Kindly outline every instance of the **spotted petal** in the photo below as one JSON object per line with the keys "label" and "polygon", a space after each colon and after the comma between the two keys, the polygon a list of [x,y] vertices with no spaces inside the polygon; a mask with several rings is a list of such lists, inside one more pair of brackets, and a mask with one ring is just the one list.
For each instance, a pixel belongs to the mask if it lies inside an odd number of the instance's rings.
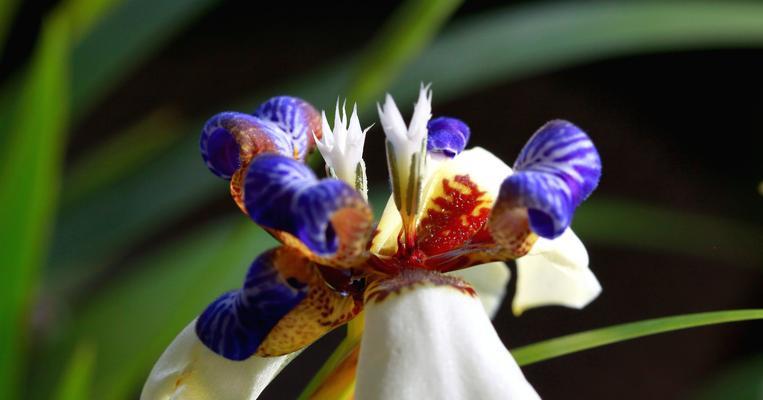
{"label": "spotted petal", "polygon": [[355,266],[367,257],[366,245],[372,229],[372,214],[368,205],[359,193],[345,182],[335,179],[318,180],[312,171],[302,163],[287,157],[272,155],[262,155],[251,162],[246,179],[244,200],[247,212],[253,221],[269,229],[287,245],[301,249],[305,255],[322,264],[347,267]]}
{"label": "spotted petal", "polygon": [[275,377],[298,353],[293,353],[283,356],[266,358],[253,356],[244,361],[234,361],[221,356],[208,349],[198,338],[195,332],[196,321],[193,321],[175,338],[156,363],[144,385],[140,398],[142,400],[170,400],[174,399],[195,400],[254,400]]}
{"label": "spotted petal", "polygon": [[559,305],[579,309],[584,307],[599,295],[602,289],[598,281],[588,266],[589,260],[585,247],[569,227],[562,235],[552,240],[540,238],[526,256],[517,259],[517,286],[512,305],[513,312],[517,315],[530,308],[549,305]]}
{"label": "spotted petal", "polygon": [[428,132],[427,141],[427,150],[431,153],[439,153],[451,158],[462,152],[465,148],[470,137],[470,129],[464,122],[458,119],[450,117],[439,117],[429,121],[427,125]]}
{"label": "spotted petal", "polygon": [[325,277],[315,265],[293,249],[283,247],[265,252],[253,262],[247,275],[243,288],[226,293],[208,306],[198,319],[196,326],[197,336],[206,347],[224,358],[232,360],[245,360],[253,356],[278,356],[294,352],[313,342],[330,330],[347,322],[360,312],[362,304],[354,298],[352,293],[327,286],[327,280],[344,290],[343,284],[353,282],[351,274]]}
{"label": "spotted petal", "polygon": [[[570,225],[576,207],[587,198],[597,185],[601,174],[601,163],[597,151],[589,137],[575,125],[560,119],[548,123],[537,131],[522,150],[514,166],[515,173],[507,178],[502,185],[497,206],[492,217],[493,231],[513,226],[524,218],[528,218],[530,227],[537,235],[547,238],[556,238]],[[503,236],[512,237],[505,232]]]}
{"label": "spotted petal", "polygon": [[[287,276],[281,271],[294,271],[296,266],[281,266],[280,271],[277,263],[296,262],[300,259],[287,257],[277,250],[271,250],[258,257],[249,268],[243,288],[226,293],[209,305],[199,318],[195,328],[199,338],[208,348],[227,359],[236,360],[245,360],[254,354],[276,324],[305,298],[308,290],[306,275]],[[301,261],[301,267],[305,269],[309,268],[305,261]]]}
{"label": "spotted petal", "polygon": [[278,96],[272,98],[260,105],[253,114],[259,118],[273,122],[281,129],[290,135],[294,148],[294,157],[301,160],[315,148],[313,133],[319,140],[322,136],[321,118],[318,111],[309,103],[299,98],[290,96]]}

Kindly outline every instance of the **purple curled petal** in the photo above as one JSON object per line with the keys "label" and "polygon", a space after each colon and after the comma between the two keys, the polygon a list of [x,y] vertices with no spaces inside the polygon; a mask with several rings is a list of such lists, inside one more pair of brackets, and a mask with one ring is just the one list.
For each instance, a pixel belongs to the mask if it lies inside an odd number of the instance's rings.
{"label": "purple curled petal", "polygon": [[304,284],[293,279],[284,279],[276,267],[277,250],[269,250],[254,260],[249,269],[243,288],[225,293],[208,306],[196,321],[196,334],[207,347],[219,355],[232,360],[244,360],[253,355],[275,325],[287,314],[300,303],[307,293],[307,289]]}
{"label": "purple curled petal", "polygon": [[335,213],[347,207],[356,207],[360,204],[367,208],[366,203],[357,191],[344,182],[336,179],[328,179],[318,180],[311,170],[301,162],[286,157],[274,155],[265,155],[255,158],[250,166],[246,177],[244,199],[247,211],[252,220],[265,227],[287,232],[297,238],[313,252],[321,257],[333,255],[339,249],[339,239],[332,220]]}
{"label": "purple curled petal", "polygon": [[536,132],[521,151],[514,166],[514,174],[508,177],[501,186],[498,202],[505,202],[514,207],[527,207],[530,227],[539,237],[554,238],[561,235],[570,224],[575,210],[583,200],[587,198],[597,186],[601,175],[601,161],[595,146],[586,133],[572,123],[561,120],[555,120],[547,123]]}
{"label": "purple curled petal", "polygon": [[255,116],[269,121],[274,123],[291,137],[296,153],[297,159],[303,160],[308,153],[314,148],[313,131],[318,138],[322,138],[320,113],[309,103],[297,97],[285,96],[278,96],[270,99],[260,105],[254,113]]}
{"label": "purple curled petal", "polygon": [[462,152],[465,148],[470,137],[470,129],[464,122],[458,119],[449,117],[439,117],[429,121],[427,125],[428,132],[427,147],[427,151],[435,153],[441,153],[451,158]]}
{"label": "purple curled petal", "polygon": [[295,152],[290,139],[275,124],[243,113],[233,112],[222,112],[209,119],[203,127],[200,142],[201,155],[208,168],[216,175],[224,179],[230,179],[241,166],[257,154],[266,153],[274,153],[286,155],[291,155]]}

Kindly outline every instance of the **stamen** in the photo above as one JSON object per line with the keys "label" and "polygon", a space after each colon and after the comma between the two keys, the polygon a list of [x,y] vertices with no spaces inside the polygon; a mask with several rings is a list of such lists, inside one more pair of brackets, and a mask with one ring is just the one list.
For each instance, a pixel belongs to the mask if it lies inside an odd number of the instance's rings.
{"label": "stamen", "polygon": [[351,185],[367,199],[367,181],[364,162],[362,158],[365,136],[370,126],[364,130],[361,127],[357,114],[357,105],[355,105],[348,124],[345,104],[342,105],[341,114],[339,107],[339,100],[337,100],[333,130],[329,126],[325,112],[322,113],[322,124],[323,138],[314,137],[316,144],[326,163],[327,174],[332,177],[340,179]]}
{"label": "stamen", "polygon": [[381,122],[386,135],[386,142],[387,160],[394,200],[402,219],[403,227],[401,232],[400,245],[409,249],[413,248],[415,241],[415,218],[420,208],[427,149],[427,123],[431,117],[431,92],[428,86],[422,84],[410,123],[407,128],[401,115],[392,97],[388,93],[383,106],[377,105]]}

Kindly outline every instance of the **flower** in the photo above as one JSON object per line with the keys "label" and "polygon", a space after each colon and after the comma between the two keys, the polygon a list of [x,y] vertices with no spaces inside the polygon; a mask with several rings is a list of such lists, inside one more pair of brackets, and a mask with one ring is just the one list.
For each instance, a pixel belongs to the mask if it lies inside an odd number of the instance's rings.
{"label": "flower", "polygon": [[[402,398],[538,398],[494,330],[488,317],[499,305],[508,276],[508,268],[498,261],[517,259],[518,284],[512,308],[518,314],[530,307],[553,304],[582,308],[602,290],[589,268],[586,250],[569,227],[575,209],[597,186],[601,169],[598,153],[586,133],[567,121],[551,121],[539,129],[522,149],[512,169],[483,148],[464,150],[471,134],[467,124],[450,116],[431,119],[431,91],[422,85],[410,123],[406,125],[391,95],[377,108],[385,135],[392,194],[378,224],[374,225],[371,210],[365,198],[365,167],[362,156],[364,134],[354,108],[349,122],[337,105],[333,131],[325,118],[304,100],[283,96],[268,100],[251,115],[232,112],[216,114],[203,127],[200,146],[204,160],[213,173],[230,181],[231,195],[241,210],[283,244],[255,258],[240,289],[227,292],[211,303],[170,345],[154,367],[143,390],[142,399],[255,399],[269,382],[299,351],[332,329],[350,321],[365,309],[365,328],[357,361],[357,396],[363,399]],[[330,178],[318,179],[303,161],[316,146],[326,161]]]}

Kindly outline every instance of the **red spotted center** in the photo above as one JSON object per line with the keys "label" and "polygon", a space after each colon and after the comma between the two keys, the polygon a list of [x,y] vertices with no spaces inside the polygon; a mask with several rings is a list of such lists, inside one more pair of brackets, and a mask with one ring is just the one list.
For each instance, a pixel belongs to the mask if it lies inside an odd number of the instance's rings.
{"label": "red spotted center", "polygon": [[468,175],[456,175],[453,180],[443,179],[440,195],[430,200],[426,211],[417,228],[413,246],[407,246],[402,239],[402,230],[398,237],[398,250],[392,257],[373,258],[372,266],[385,272],[391,272],[409,268],[446,271],[462,268],[471,264],[471,260],[468,256],[470,246],[493,241],[486,227],[492,203],[470,178]]}

